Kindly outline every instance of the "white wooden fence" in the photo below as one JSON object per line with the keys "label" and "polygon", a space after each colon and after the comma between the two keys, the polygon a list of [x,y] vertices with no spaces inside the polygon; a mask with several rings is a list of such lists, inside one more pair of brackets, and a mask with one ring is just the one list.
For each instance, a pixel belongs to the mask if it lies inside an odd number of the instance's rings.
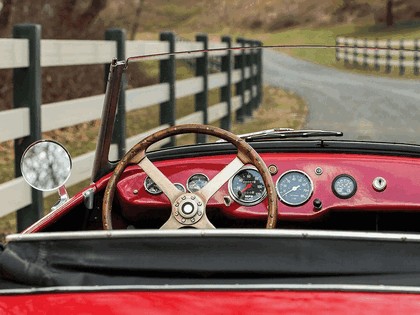
{"label": "white wooden fence", "polygon": [[[109,40],[54,40],[46,39],[40,41],[40,61],[41,67],[102,64],[109,64],[112,59],[117,56],[117,43]],[[94,120],[100,119],[104,96],[100,94],[82,98],[45,104],[40,107],[41,117],[40,128],[42,132],[70,126]],[[251,80],[260,70],[256,64],[249,65],[241,68],[233,68],[229,76],[227,72],[208,74],[208,89],[220,88],[228,84],[237,85],[244,79],[249,81],[252,85],[238,94],[232,95],[229,106],[234,112],[253,101],[260,101],[261,95],[260,87],[256,85],[257,80]],[[25,210],[32,202],[32,190],[21,176],[14,179],[0,184],[0,217],[21,209]],[[30,136],[30,126],[31,116],[29,107],[0,111],[0,142],[19,139]],[[126,90],[126,112],[169,101],[170,88],[169,83],[161,83],[153,85]],[[30,66],[30,44],[28,39],[4,38],[0,40],[0,69],[21,68],[26,68]],[[169,52],[169,42],[137,40],[124,42],[127,56]],[[89,152],[73,158],[73,168],[71,177],[67,185],[72,185],[90,177],[95,152]],[[197,94],[203,91],[203,77],[196,77],[174,82],[176,98]],[[225,101],[209,106],[207,110],[208,123],[215,122],[228,115],[228,102]],[[229,54],[233,59],[240,55],[244,56],[252,54],[252,50],[211,51],[207,55],[221,57]],[[204,49],[203,42],[175,42],[175,51]],[[175,121],[176,124],[189,123],[203,123],[203,112],[195,112]],[[156,127],[143,133],[126,139],[128,149],[148,134],[168,126],[164,124]],[[229,44],[222,42],[208,42],[208,48],[227,48]],[[201,57],[203,53],[177,55],[176,59]],[[118,152],[117,145],[113,144],[111,149],[110,158],[117,159]],[[170,57],[166,56],[155,57],[156,60],[164,60]],[[233,46],[242,47],[238,43]]]}
{"label": "white wooden fence", "polygon": [[337,61],[341,60],[346,64],[366,67],[371,66],[378,71],[382,66],[385,71],[389,73],[394,68],[398,68],[401,75],[405,74],[407,68],[412,68],[414,74],[418,75],[420,73],[419,69],[420,65],[420,40],[416,39],[412,40],[405,39],[397,40],[378,40],[342,37],[336,37],[336,43],[337,47],[336,52],[336,57]]}

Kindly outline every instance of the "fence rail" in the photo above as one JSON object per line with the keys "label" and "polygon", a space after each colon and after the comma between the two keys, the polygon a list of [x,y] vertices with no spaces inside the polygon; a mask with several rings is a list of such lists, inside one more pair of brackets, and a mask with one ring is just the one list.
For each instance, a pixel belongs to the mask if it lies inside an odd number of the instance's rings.
{"label": "fence rail", "polygon": [[386,73],[390,73],[393,68],[398,68],[400,76],[406,74],[406,68],[412,68],[415,75],[419,75],[420,71],[420,39],[409,40],[405,39],[397,40],[373,40],[342,37],[336,37],[336,45],[342,47],[337,47],[336,52],[336,61],[343,60],[345,64],[349,65],[362,66],[365,68],[372,66],[378,72],[382,66]]}
{"label": "fence rail", "polygon": [[[42,216],[43,197],[52,193],[41,193],[32,189],[24,182],[20,172],[20,158],[25,148],[34,141],[41,139],[43,132],[100,119],[104,98],[104,94],[46,104],[42,104],[41,95],[41,67],[98,64],[104,64],[105,74],[112,58],[124,59],[128,56],[198,50],[205,48],[222,48],[252,46],[256,47],[262,43],[255,41],[240,39],[233,45],[230,37],[224,36],[220,42],[209,42],[206,35],[198,35],[195,42],[176,42],[174,33],[162,33],[159,41],[126,41],[124,30],[115,29],[109,30],[105,33],[106,40],[41,40],[41,28],[37,25],[26,24],[14,26],[13,39],[0,39],[0,69],[13,69],[14,103],[11,110],[0,111],[0,142],[15,140],[15,179],[0,184],[0,200],[5,200],[0,205],[0,217],[17,211],[18,230],[22,230]],[[118,112],[119,121],[125,122],[125,113],[160,103],[160,121],[161,125],[129,138],[125,138],[125,124],[116,126],[114,141],[111,147],[110,159],[117,159],[124,153],[126,146],[130,147],[146,136],[158,130],[175,124],[188,123],[213,123],[220,120],[222,128],[229,129],[234,111],[237,120],[242,121],[245,115],[252,115],[252,109],[259,105],[262,96],[261,79],[262,66],[261,57],[261,50],[234,50],[157,56],[151,59],[159,61],[160,83],[143,87],[128,89],[123,85]],[[73,170],[68,185],[72,185],[90,177],[94,158],[94,151],[74,157],[73,162]],[[175,81],[176,59],[194,59],[196,66],[196,77]],[[195,94],[196,111],[186,116],[175,119],[176,98]],[[220,103],[208,105],[208,91],[212,89],[220,89]],[[220,58],[220,71],[209,74],[208,57]],[[168,139],[166,145],[174,144],[174,140]]]}

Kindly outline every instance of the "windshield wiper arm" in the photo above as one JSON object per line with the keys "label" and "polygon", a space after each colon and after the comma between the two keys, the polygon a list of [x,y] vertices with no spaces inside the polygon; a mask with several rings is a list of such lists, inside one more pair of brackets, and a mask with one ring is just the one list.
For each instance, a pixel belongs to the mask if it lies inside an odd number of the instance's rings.
{"label": "windshield wiper arm", "polygon": [[286,128],[277,128],[273,129],[239,135],[239,137],[243,138],[248,142],[262,140],[274,140],[290,138],[311,137],[339,137],[343,136],[343,132],[338,131],[316,130],[297,130]]}

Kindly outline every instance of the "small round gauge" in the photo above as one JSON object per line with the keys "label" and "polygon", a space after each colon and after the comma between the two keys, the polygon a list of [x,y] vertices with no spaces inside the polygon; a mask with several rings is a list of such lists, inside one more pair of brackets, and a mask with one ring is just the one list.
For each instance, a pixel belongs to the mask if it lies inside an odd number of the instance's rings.
{"label": "small round gauge", "polygon": [[[162,193],[162,191],[156,184],[149,176],[147,176],[144,182],[144,186],[146,190],[147,191],[151,194],[157,195],[158,194]],[[179,190],[183,192],[186,192],[186,190],[184,186],[180,183],[174,183],[174,186]]]}
{"label": "small round gauge", "polygon": [[301,171],[297,170],[293,170],[284,173],[280,176],[276,183],[276,187],[277,193],[281,201],[288,205],[294,206],[298,206],[303,204],[308,201],[312,194],[313,190],[313,185],[312,181],[309,176],[305,173]]}
{"label": "small round gauge", "polygon": [[208,177],[206,175],[198,173],[191,176],[187,181],[187,188],[189,192],[193,192],[192,193],[197,191],[204,187],[209,181]]}
{"label": "small round gauge", "polygon": [[152,179],[148,176],[147,176],[144,182],[144,186],[146,191],[150,193],[150,194],[157,195],[162,193],[162,191]]}
{"label": "small round gauge", "polygon": [[235,174],[229,181],[228,186],[229,192],[233,199],[237,201],[239,204],[246,205],[254,205],[259,203],[265,198],[266,194],[266,189],[261,175],[256,169],[250,168],[244,168]]}
{"label": "small round gauge", "polygon": [[333,180],[332,185],[332,189],[334,194],[338,197],[342,199],[346,199],[351,197],[355,194],[357,189],[357,185],[355,180],[352,176],[345,174],[343,174],[338,176]]}
{"label": "small round gauge", "polygon": [[174,186],[179,190],[183,192],[186,192],[186,190],[184,186],[180,183],[174,183]]}

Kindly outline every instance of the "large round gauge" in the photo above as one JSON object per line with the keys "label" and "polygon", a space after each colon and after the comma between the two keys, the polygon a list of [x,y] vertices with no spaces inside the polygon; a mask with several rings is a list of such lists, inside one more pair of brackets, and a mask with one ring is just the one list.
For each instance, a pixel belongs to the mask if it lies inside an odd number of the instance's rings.
{"label": "large round gauge", "polygon": [[332,188],[333,192],[336,196],[340,198],[345,199],[352,197],[356,192],[357,188],[357,186],[356,182],[352,176],[344,174],[338,176],[333,180],[332,184]]}
{"label": "large round gauge", "polygon": [[208,177],[206,175],[198,173],[191,176],[187,181],[187,190],[192,193],[193,193],[199,190],[205,186],[209,181]]}
{"label": "large round gauge", "polygon": [[301,171],[296,170],[292,170],[282,174],[279,178],[276,183],[276,187],[277,193],[281,201],[288,205],[294,206],[298,206],[303,204],[308,201],[312,194],[313,190],[313,186],[312,181],[309,176],[305,173]]}
{"label": "large round gauge", "polygon": [[229,181],[228,186],[229,192],[233,199],[240,204],[245,205],[254,205],[260,202],[265,198],[266,194],[266,189],[261,175],[256,169],[250,168],[244,168],[235,174]]}

